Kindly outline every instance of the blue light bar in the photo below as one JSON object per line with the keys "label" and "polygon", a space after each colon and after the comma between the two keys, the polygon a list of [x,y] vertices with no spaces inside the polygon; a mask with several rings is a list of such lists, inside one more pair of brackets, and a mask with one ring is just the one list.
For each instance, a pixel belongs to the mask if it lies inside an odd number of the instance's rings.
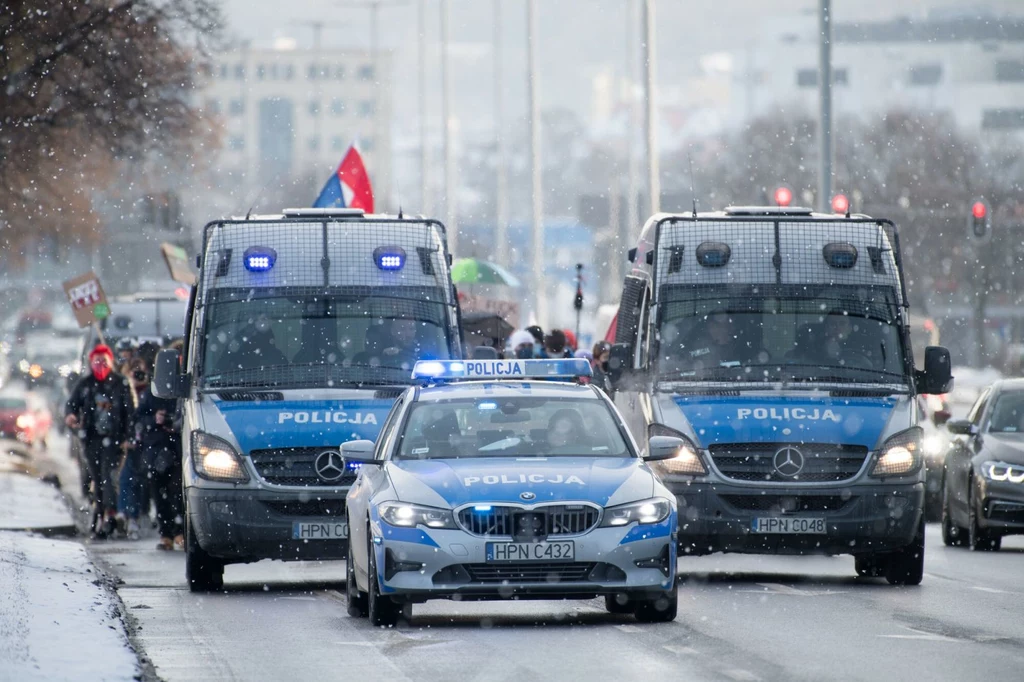
{"label": "blue light bar", "polygon": [[276,262],[277,254],[275,250],[269,247],[258,246],[248,247],[244,253],[243,260],[246,269],[252,272],[265,272],[270,270]]}
{"label": "blue light bar", "polygon": [[379,269],[386,271],[397,271],[403,269],[406,259],[406,253],[400,246],[382,246],[376,248],[373,253],[373,258],[376,265]]}
{"label": "blue light bar", "polygon": [[592,376],[592,369],[589,361],[583,358],[570,358],[566,359],[526,360],[470,360],[420,361],[415,364],[412,375],[414,379],[437,381],[469,380],[478,379],[512,380],[547,379],[551,378],[568,379]]}

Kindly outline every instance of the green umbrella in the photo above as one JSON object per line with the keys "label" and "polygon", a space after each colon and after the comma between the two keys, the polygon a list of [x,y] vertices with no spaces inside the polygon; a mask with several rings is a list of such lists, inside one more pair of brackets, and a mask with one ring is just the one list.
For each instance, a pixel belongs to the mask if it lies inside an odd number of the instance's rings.
{"label": "green umbrella", "polygon": [[451,273],[453,282],[458,283],[481,284],[492,284],[516,287],[520,285],[519,280],[509,272],[495,263],[469,258],[455,260],[452,266]]}

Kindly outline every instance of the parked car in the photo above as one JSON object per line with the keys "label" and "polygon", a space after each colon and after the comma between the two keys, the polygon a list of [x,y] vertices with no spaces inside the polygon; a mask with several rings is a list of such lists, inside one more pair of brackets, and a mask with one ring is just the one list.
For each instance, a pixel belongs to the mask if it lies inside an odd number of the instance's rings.
{"label": "parked car", "polygon": [[0,438],[12,438],[30,446],[41,445],[45,447],[47,440],[47,435],[52,425],[52,415],[49,409],[42,400],[34,396],[0,396]]}

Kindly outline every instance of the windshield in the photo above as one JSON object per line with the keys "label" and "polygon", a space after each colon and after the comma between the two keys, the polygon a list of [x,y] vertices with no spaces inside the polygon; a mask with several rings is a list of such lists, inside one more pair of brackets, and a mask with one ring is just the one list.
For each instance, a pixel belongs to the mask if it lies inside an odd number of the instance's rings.
{"label": "windshield", "polygon": [[887,299],[884,290],[820,285],[816,286],[701,288],[666,287],[659,329],[658,375],[662,380],[821,381],[826,382],[891,383],[904,381],[903,345],[894,302]]}
{"label": "windshield", "polygon": [[1024,392],[1010,392],[999,395],[993,408],[989,424],[988,430],[992,432],[1007,433],[1024,433]]}
{"label": "windshield", "polygon": [[612,412],[603,400],[521,397],[488,400],[456,400],[416,404],[411,410],[395,459],[435,459],[493,457],[550,457],[573,456],[604,457],[631,457],[631,453]]}
{"label": "windshield", "polygon": [[336,386],[348,384],[410,384],[412,367],[417,359],[449,359],[445,306],[440,292],[423,292],[420,300],[403,300],[375,294],[359,295],[302,291],[290,293],[276,290],[258,298],[248,298],[252,291],[214,290],[206,307],[202,369],[206,388],[269,386],[277,387]]}

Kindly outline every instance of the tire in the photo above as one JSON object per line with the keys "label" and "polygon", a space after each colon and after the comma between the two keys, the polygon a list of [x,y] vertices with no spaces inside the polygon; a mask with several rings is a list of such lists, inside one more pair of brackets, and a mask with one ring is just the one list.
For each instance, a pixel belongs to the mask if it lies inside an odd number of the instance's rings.
{"label": "tire", "polygon": [[967,545],[973,551],[992,551],[999,550],[1001,546],[1001,535],[982,529],[978,522],[978,511],[973,482],[971,483],[968,501],[968,516]]}
{"label": "tire", "polygon": [[381,594],[380,589],[374,548],[371,540],[368,547],[368,578],[367,611],[371,625],[378,627],[392,627],[397,625],[398,621],[405,613],[406,609],[400,604],[395,603],[391,598]]}
{"label": "tire", "polygon": [[219,590],[223,587],[224,562],[207,554],[199,545],[196,539],[195,534],[186,512],[185,516],[186,534],[185,550],[186,556],[186,579],[191,592],[201,593]]}
{"label": "tire", "polygon": [[605,596],[605,606],[607,611],[612,614],[620,615],[631,614],[635,613],[636,605],[634,601],[627,595],[621,593]]}
{"label": "tire", "polygon": [[900,585],[915,586],[920,584],[923,578],[925,541],[925,529],[923,515],[918,530],[911,544],[898,551],[888,555],[884,564],[886,580],[893,585]]}
{"label": "tire", "polygon": [[951,512],[949,508],[949,492],[944,482],[943,488],[941,518],[941,523],[943,543],[947,546],[955,546],[962,547],[965,543],[965,538],[967,534],[964,529],[956,525],[953,521]]}
{"label": "tire", "polygon": [[855,555],[855,569],[858,576],[871,578],[884,577],[886,568],[886,558],[873,554]]}
{"label": "tire", "polygon": [[[368,616],[368,607],[367,594],[359,590],[355,574],[355,568],[352,545],[350,540],[347,553],[346,568],[346,587],[347,611],[349,616],[357,618],[364,618]],[[349,528],[352,527],[350,523]]]}
{"label": "tire", "polygon": [[669,592],[652,598],[648,597],[641,600],[636,600],[635,616],[638,621],[644,623],[662,623],[674,621],[677,617],[678,603],[678,587],[677,582],[673,580],[673,586]]}

